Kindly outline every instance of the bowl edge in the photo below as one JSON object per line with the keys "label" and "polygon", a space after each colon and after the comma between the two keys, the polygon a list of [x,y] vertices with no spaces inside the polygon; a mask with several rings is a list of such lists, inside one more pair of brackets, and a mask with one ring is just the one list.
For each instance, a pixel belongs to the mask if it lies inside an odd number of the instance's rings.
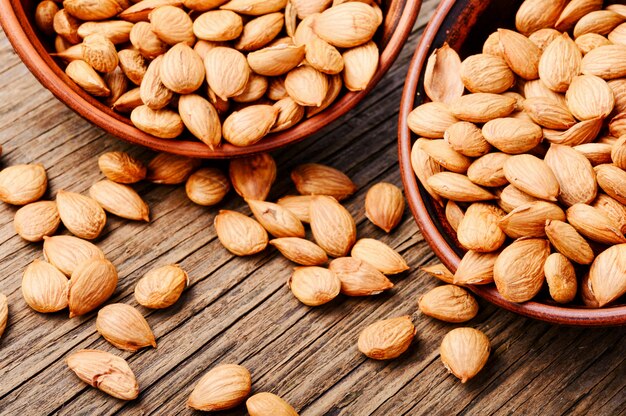
{"label": "bowl edge", "polygon": [[224,159],[248,156],[262,152],[268,152],[303,140],[316,131],[339,118],[358,105],[378,83],[394,63],[411,31],[421,8],[422,0],[405,0],[400,11],[396,26],[380,56],[380,65],[370,83],[364,91],[356,92],[347,92],[337,101],[324,111],[300,124],[287,132],[246,147],[238,147],[225,143],[213,151],[199,141],[183,141],[160,139],[147,134],[99,109],[94,107],[85,98],[86,93],[76,92],[59,77],[45,61],[26,32],[33,32],[32,27],[22,8],[20,13],[15,12],[17,0],[0,0],[0,9],[7,11],[0,14],[0,22],[12,46],[22,61],[41,84],[68,107],[85,119],[120,139],[132,143],[141,145],[150,149],[192,157],[210,159]]}

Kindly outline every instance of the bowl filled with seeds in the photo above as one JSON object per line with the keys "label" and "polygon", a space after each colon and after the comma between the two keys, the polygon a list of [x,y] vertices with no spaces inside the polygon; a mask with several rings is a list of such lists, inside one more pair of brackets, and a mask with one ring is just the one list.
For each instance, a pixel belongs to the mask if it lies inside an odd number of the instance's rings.
{"label": "bowl filled with seeds", "polygon": [[626,324],[626,118],[626,6],[617,2],[548,0],[504,1],[443,0],[428,27],[410,65],[401,105],[399,128],[399,156],[407,198],[421,230],[442,263],[424,270],[448,282],[468,287],[488,301],[519,314],[559,324],[594,326]]}
{"label": "bowl filled with seeds", "polygon": [[413,26],[421,4],[419,0],[358,1],[322,0],[106,0],[96,2],[89,0],[0,0],[0,21],[15,50],[38,80],[58,98],[83,117],[119,138],[157,150],[189,156],[208,158],[229,158],[271,150],[305,138],[356,106],[383,76],[398,55]]}

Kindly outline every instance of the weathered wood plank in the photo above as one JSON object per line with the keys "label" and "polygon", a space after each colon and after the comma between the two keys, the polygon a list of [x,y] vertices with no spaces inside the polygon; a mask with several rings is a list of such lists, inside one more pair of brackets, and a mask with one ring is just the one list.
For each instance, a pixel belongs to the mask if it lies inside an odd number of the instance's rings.
{"label": "weathered wood plank", "polygon": [[[366,190],[380,179],[400,184],[395,146],[397,110],[407,66],[421,29],[439,2],[427,0],[417,25],[396,64],[375,89],[356,109],[302,143],[274,152],[281,171],[269,197],[273,199],[296,192],[288,174],[291,168],[302,162],[321,162],[345,170],[361,188],[346,204],[357,220],[359,235],[379,238],[401,251],[412,267],[411,271],[393,279],[397,286],[390,293],[366,299],[340,298],[320,308],[307,308],[294,299],[285,284],[293,266],[273,249],[247,259],[234,258],[218,243],[212,224],[216,209],[200,207],[188,201],[182,188],[141,183],[136,188],[151,206],[151,225],[129,222],[110,216],[106,229],[97,242],[120,271],[120,284],[111,301],[134,304],[133,284],[151,267],[177,262],[190,273],[191,285],[178,304],[167,310],[152,311],[139,307],[156,334],[159,347],[132,354],[117,350],[96,334],[93,315],[68,320],[65,312],[44,316],[26,307],[20,292],[21,272],[34,258],[41,258],[41,244],[27,244],[14,234],[12,220],[15,208],[0,204],[0,291],[7,294],[11,306],[9,328],[0,342],[0,415],[20,414],[192,414],[183,406],[194,385],[206,370],[222,362],[240,362],[252,371],[254,391],[272,391],[285,397],[304,415],[532,414],[536,413],[614,415],[625,413],[626,334],[621,329],[591,330],[555,327],[518,317],[482,302],[480,315],[468,324],[483,329],[492,341],[493,354],[485,370],[464,386],[446,372],[438,357],[438,347],[444,334],[454,326],[415,314],[418,295],[438,284],[418,270],[418,265],[436,261],[407,211],[399,228],[388,236],[364,219],[363,206]],[[61,188],[84,193],[100,177],[94,156],[111,149],[126,150],[147,162],[154,153],[119,141],[74,114],[42,88],[14,54],[3,34],[0,38],[0,141],[4,149],[1,166],[21,163],[44,162],[50,179],[49,199]],[[127,358],[138,377],[142,392],[137,400],[125,404],[81,383],[62,362],[66,354],[81,348],[101,348]],[[375,320],[405,314],[413,315],[419,335],[405,356],[387,363],[365,359],[356,349],[356,339],[363,326]],[[222,207],[250,212],[232,192]],[[240,415],[246,411],[238,409],[223,414]]]}
{"label": "weathered wood plank", "polygon": [[[209,248],[210,252],[215,251],[216,249],[220,251],[220,252],[224,252],[225,251],[218,246],[217,247],[213,247]],[[395,151],[392,146],[388,146],[389,151],[391,152]],[[359,215],[359,219],[363,220],[363,216],[362,211]],[[355,202],[351,204],[357,206],[360,208],[361,204],[358,204]],[[370,171],[371,173],[376,174],[374,173],[379,171],[375,169],[374,169]],[[192,269],[191,268],[190,273],[193,277],[194,275],[194,270]],[[224,273],[224,268],[220,268],[220,273]],[[245,266],[246,262],[245,260],[244,260],[242,261]],[[285,282],[281,282],[281,287],[284,283]],[[196,308],[192,308],[192,312],[194,309]],[[36,358],[38,357],[34,357],[33,360]],[[106,251],[106,246],[105,248],[105,253]],[[348,206],[350,207],[350,203]],[[238,261],[241,259],[237,259]],[[240,267],[242,266],[238,266],[236,267]],[[54,371],[54,369],[51,370]]]}

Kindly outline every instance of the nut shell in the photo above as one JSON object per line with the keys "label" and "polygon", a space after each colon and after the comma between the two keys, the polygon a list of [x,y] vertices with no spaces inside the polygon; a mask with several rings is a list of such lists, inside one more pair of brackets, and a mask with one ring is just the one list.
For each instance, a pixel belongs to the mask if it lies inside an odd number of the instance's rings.
{"label": "nut shell", "polygon": [[77,32],[79,36],[83,38],[83,39],[92,34],[101,34],[115,44],[123,44],[129,42],[129,36],[133,26],[133,24],[129,22],[118,20],[110,20],[112,21],[92,22],[85,22],[80,25]]}
{"label": "nut shell", "polygon": [[115,268],[108,260],[95,259],[91,259],[81,262],[72,273],[69,284],[69,291],[68,304],[70,312],[69,317],[71,318],[76,316],[83,315],[95,309],[103,303],[112,295],[116,288],[118,280],[117,272]]}
{"label": "nut shell", "polygon": [[507,237],[499,225],[499,221],[504,217],[504,212],[498,207],[494,205],[486,203],[477,202],[470,205],[467,209],[463,218],[459,224],[457,231],[457,237],[460,243],[466,249],[481,252],[492,252],[500,248]]}
{"label": "nut shell", "polygon": [[478,304],[474,298],[464,289],[454,285],[443,285],[435,288],[426,293],[419,298],[419,309],[424,314],[443,321],[455,323],[465,322],[470,320],[475,317],[479,309]]}
{"label": "nut shell", "polygon": [[78,19],[85,20],[102,20],[111,18],[123,11],[123,9],[120,1],[116,0],[102,0],[97,2],[93,2],[88,0],[63,0],[63,8],[70,14]]}
{"label": "nut shell", "polygon": [[77,193],[60,190],[57,194],[56,202],[61,220],[68,230],[78,237],[86,239],[94,239],[98,237],[106,224],[106,215],[103,209],[97,201],[89,197]]}
{"label": "nut shell", "polygon": [[581,121],[607,117],[613,111],[615,100],[613,91],[609,86],[606,81],[599,77],[592,75],[581,75],[574,78],[566,93],[566,99],[568,108],[577,119]]}
{"label": "nut shell", "polygon": [[118,151],[103,153],[98,159],[98,165],[103,174],[109,179],[115,182],[126,184],[135,183],[145,178],[147,170],[144,164],[137,159],[124,152]]}
{"label": "nut shell", "polygon": [[339,295],[341,288],[341,282],[334,272],[324,268],[315,266],[297,267],[290,278],[288,284],[295,297],[301,302],[309,306],[318,306],[329,302]]}
{"label": "nut shell", "polygon": [[559,183],[554,174],[546,162],[530,154],[514,155],[506,160],[503,167],[506,179],[513,185],[520,190],[534,197],[550,201],[556,201],[559,194]]}
{"label": "nut shell", "polygon": [[241,94],[244,90],[248,81],[250,70],[246,58],[242,53],[230,48],[218,46],[210,50],[207,54],[204,60],[207,82],[216,95],[224,100]]}
{"label": "nut shell", "polygon": [[341,293],[350,296],[364,296],[375,295],[393,287],[393,283],[382,273],[370,264],[358,259],[351,257],[342,257],[333,260],[329,265],[329,269],[335,273],[341,282]]}
{"label": "nut shell", "polygon": [[547,259],[544,265],[544,272],[552,299],[559,303],[568,303],[574,300],[577,293],[577,280],[574,268],[568,259],[563,255],[559,253],[552,253]]}
{"label": "nut shell", "polygon": [[189,15],[181,8],[167,5],[157,8],[150,12],[149,17],[151,28],[158,37],[168,44],[173,45],[180,43],[185,43],[192,46],[196,39],[193,30],[193,23]]}
{"label": "nut shell", "polygon": [[115,46],[108,38],[101,34],[94,33],[87,36],[83,39],[82,46],[83,60],[89,64],[94,69],[99,72],[108,73],[114,71],[118,65],[119,61],[118,55]]}
{"label": "nut shell", "polygon": [[289,195],[281,198],[277,201],[278,204],[284,207],[294,214],[301,222],[306,223],[310,223],[310,203],[313,196],[307,195]]}
{"label": "nut shell", "polygon": [[52,36],[56,34],[53,25],[54,15],[59,11],[59,7],[54,1],[48,0],[42,0],[37,6],[35,10],[35,22],[38,28],[44,33],[48,36]]}
{"label": "nut shell", "polygon": [[219,8],[234,11],[240,14],[255,16],[268,14],[279,11],[285,8],[288,0],[231,0],[224,4]]}
{"label": "nut shell", "polygon": [[26,205],[16,211],[14,219],[14,226],[17,234],[25,240],[33,242],[42,241],[45,236],[50,236],[54,234],[60,224],[60,219],[55,201],[38,201]]}
{"label": "nut shell", "polygon": [[272,156],[266,153],[262,153],[254,155],[231,160],[229,166],[229,173],[230,179],[236,192],[245,199],[265,200],[276,178],[276,164]]}
{"label": "nut shell", "polygon": [[489,357],[491,348],[489,340],[485,334],[478,330],[471,328],[456,328],[449,332],[443,339],[440,349],[441,360],[447,369],[464,383],[475,376],[485,365]]}
{"label": "nut shell", "polygon": [[452,172],[438,172],[433,174],[426,179],[427,184],[437,196],[458,202],[473,202],[497,199],[497,197],[490,192],[472,182],[467,176]]}
{"label": "nut shell", "polygon": [[134,24],[129,35],[130,42],[140,53],[144,57],[148,59],[154,59],[166,52],[167,48],[167,44],[157,36],[152,29],[150,24],[146,22],[139,22]]}
{"label": "nut shell", "polygon": [[154,110],[146,105],[142,105],[132,110],[130,118],[135,127],[151,135],[164,139],[172,139],[177,137],[184,131],[184,126],[181,118],[179,114],[171,110],[165,109]]}
{"label": "nut shell", "polygon": [[567,91],[575,77],[580,73],[582,54],[578,47],[568,34],[564,33],[549,44],[543,52],[540,59],[538,70],[541,81],[549,88],[554,91],[563,93]]}
{"label": "nut shell", "polygon": [[434,102],[442,102],[448,104],[452,102],[463,94],[465,87],[460,75],[461,67],[461,60],[457,52],[446,43],[444,43],[441,48],[434,50],[427,62],[424,77],[424,89],[429,98]]}
{"label": "nut shell", "polygon": [[256,254],[265,249],[268,243],[267,231],[255,220],[237,212],[226,210],[221,210],[215,218],[214,223],[217,235],[223,246],[232,253],[239,256],[244,256]]}
{"label": "nut shell", "polygon": [[590,204],[595,198],[597,193],[597,187],[596,176],[591,164],[585,156],[571,147],[552,143],[544,158],[544,160],[554,174],[559,184],[559,200],[568,207],[578,203]]}
{"label": "nut shell", "polygon": [[202,58],[189,46],[183,43],[178,43],[167,51],[164,55],[160,68],[159,75],[163,84],[170,90],[176,93],[183,94],[188,94],[197,90],[203,84],[205,77],[205,68]]}
{"label": "nut shell", "polygon": [[176,185],[185,182],[191,174],[200,164],[200,160],[167,153],[159,153],[149,162],[148,167],[147,179],[154,183],[169,185]]}
{"label": "nut shell", "polygon": [[203,411],[219,411],[233,408],[242,403],[249,394],[251,390],[251,377],[249,371],[243,366],[232,364],[224,364],[214,367],[201,377],[187,401],[187,407]]}
{"label": "nut shell", "polygon": [[268,243],[275,247],[288,259],[298,264],[305,266],[314,266],[321,265],[327,262],[328,258],[323,249],[322,249],[314,243],[302,238],[292,237],[287,237],[283,238],[275,238]]}
{"label": "nut shell", "polygon": [[82,60],[73,60],[66,67],[65,72],[69,78],[73,81],[80,87],[90,94],[97,97],[106,97],[110,96],[111,92],[102,77],[86,62]]}
{"label": "nut shell", "polygon": [[295,215],[285,208],[275,203],[265,201],[251,200],[246,200],[254,216],[261,225],[272,235],[277,238],[286,237],[295,237],[304,238],[305,234],[304,227],[300,221]]}
{"label": "nut shell", "polygon": [[501,93],[509,89],[515,82],[515,75],[510,69],[505,60],[501,57],[487,54],[473,55],[465,59],[461,65],[460,70],[460,75],[466,88],[472,92]]}
{"label": "nut shell", "polygon": [[541,127],[531,121],[508,117],[503,118],[497,118],[489,121],[483,126],[482,133],[485,140],[490,144],[503,152],[510,154],[517,154],[527,152],[537,146],[543,140],[543,133]]}
{"label": "nut shell", "polygon": [[345,199],[356,191],[356,186],[349,177],[342,172],[334,168],[319,164],[310,163],[300,165],[293,169],[291,173],[291,177],[299,193],[303,195],[325,195],[334,197],[338,201]]}
{"label": "nut shell", "polygon": [[289,71],[285,79],[285,87],[290,97],[297,103],[303,106],[313,106],[317,107],[321,106],[329,90],[329,77],[311,66],[304,65]]}
{"label": "nut shell", "polygon": [[251,51],[256,50],[265,46],[275,38],[282,30],[285,20],[284,13],[276,12],[261,16],[251,20],[243,26],[243,31],[241,35],[234,45],[236,49],[247,51]]}
{"label": "nut shell", "polygon": [[494,280],[494,265],[499,255],[499,252],[483,253],[476,252],[470,250],[465,253],[454,275],[453,283],[457,285],[480,284],[491,284]]}
{"label": "nut shell", "polygon": [[138,397],[139,391],[139,387],[134,374],[124,359],[104,351],[94,350],[80,350],[69,355],[65,361],[69,368],[84,382],[114,397],[124,400],[132,400]]}
{"label": "nut shell", "polygon": [[90,196],[95,200],[107,211],[120,217],[132,220],[138,220],[149,221],[149,207],[134,189],[126,185],[120,184],[106,179],[93,184],[89,191]]}
{"label": "nut shell", "polygon": [[261,392],[263,393],[258,393],[250,397],[246,402],[246,406],[250,416],[265,416],[269,415],[280,416],[298,416],[298,414],[292,406],[282,398],[271,393]]}
{"label": "nut shell", "polygon": [[143,306],[153,309],[159,309],[166,308],[177,302],[185,288],[189,285],[189,279],[187,274],[179,265],[166,265],[149,271],[138,281],[135,287],[134,295],[137,302]]}
{"label": "nut shell", "polygon": [[572,225],[562,221],[552,220],[546,221],[545,230],[547,237],[556,250],[574,262],[581,264],[590,264],[593,260],[595,256],[593,251],[589,244],[576,230]]}
{"label": "nut shell", "polygon": [[105,339],[117,348],[133,352],[145,347],[151,346],[155,348],[157,346],[154,335],[148,323],[138,310],[129,305],[117,303],[104,306],[98,313],[96,321],[96,329]]}
{"label": "nut shell", "polygon": [[386,360],[396,358],[408,349],[416,333],[416,330],[409,316],[403,316],[401,317],[383,320],[371,324],[363,329],[359,336],[358,343],[358,349],[364,354],[370,358],[378,360]]}
{"label": "nut shell", "polygon": [[222,133],[225,140],[236,146],[248,146],[257,142],[269,133],[277,118],[278,114],[278,108],[268,105],[251,105],[230,114],[225,120],[222,127]]}
{"label": "nut shell", "polygon": [[[411,111],[407,119],[407,123],[411,131],[420,136],[427,138],[431,138],[435,139],[444,137],[444,134],[448,128],[459,121],[452,112],[449,105],[439,102],[428,102],[420,105]],[[457,101],[460,97],[454,99],[453,103]]]}
{"label": "nut shell", "polygon": [[252,52],[247,55],[247,62],[250,68],[257,74],[265,76],[279,76],[289,72],[300,64],[304,58],[305,54],[305,49],[304,45],[297,46],[286,44],[271,46]]}
{"label": "nut shell", "polygon": [[584,204],[575,204],[566,211],[568,223],[572,225],[579,233],[591,240],[604,244],[615,244],[626,243],[626,239],[620,229],[619,223],[598,208]]}
{"label": "nut shell", "polygon": [[199,95],[193,94],[189,94],[179,97],[178,110],[182,121],[189,131],[196,137],[211,148],[219,145],[222,137],[221,124],[217,110],[209,101]]}
{"label": "nut shell", "polygon": [[210,41],[227,41],[237,39],[243,30],[243,20],[237,13],[227,10],[213,10],[202,14],[197,17],[193,23],[193,31],[198,39]]}
{"label": "nut shell", "polygon": [[381,182],[371,187],[366,194],[365,205],[365,210],[367,218],[373,223],[388,233],[398,225],[402,218],[405,206],[402,192],[397,186],[385,182]]}
{"label": "nut shell", "polygon": [[68,303],[68,287],[69,283],[67,277],[54,266],[46,262],[38,260],[34,260],[24,271],[21,287],[23,297],[26,303],[37,312],[46,313],[59,311],[67,307]]}
{"label": "nut shell", "polygon": [[351,250],[352,257],[359,259],[370,264],[384,274],[395,274],[400,273],[409,269],[409,267],[402,255],[386,244],[377,240],[369,238],[363,238],[358,240]]}
{"label": "nut shell", "polygon": [[47,174],[42,164],[25,164],[23,165],[16,165],[10,166],[0,171],[0,201],[10,204],[17,205],[24,205],[36,201],[43,196],[47,188]]}
{"label": "nut shell", "polygon": [[8,305],[6,296],[4,294],[0,293],[0,336],[1,338],[6,328],[8,319]]}
{"label": "nut shell", "polygon": [[512,210],[504,217],[499,220],[498,224],[505,233],[512,238],[533,237],[545,237],[545,225],[547,221],[556,220],[561,221],[565,221],[565,214],[561,208],[556,204],[544,201],[534,201],[520,206]]}
{"label": "nut shell", "polygon": [[374,8],[367,4],[362,2],[348,2],[330,8],[321,13],[313,22],[312,27],[317,35],[332,45],[342,48],[351,48],[363,44],[371,39],[379,26],[378,16]]}
{"label": "nut shell", "polygon": [[599,307],[609,304],[623,295],[626,291],[626,244],[619,244],[611,247],[598,255],[590,267],[589,278],[590,288],[596,299]]}
{"label": "nut shell", "polygon": [[68,276],[70,276],[80,263],[90,259],[106,260],[104,254],[97,246],[90,242],[70,235],[60,235],[58,236],[44,236],[43,253],[46,260]]}
{"label": "nut shell", "polygon": [[433,265],[421,267],[421,270],[431,276],[436,278],[445,283],[452,284],[454,279],[454,275],[445,265],[441,264],[433,264]]}
{"label": "nut shell", "polygon": [[222,201],[230,189],[230,183],[228,179],[220,169],[207,167],[209,168],[202,168],[193,173],[188,179],[185,186],[187,196],[195,203],[204,206],[212,206],[217,204]]}
{"label": "nut shell", "polygon": [[116,111],[123,113],[129,113],[136,108],[144,104],[141,98],[140,88],[135,88],[130,90],[124,94],[115,101],[111,107]]}
{"label": "nut shell", "polygon": [[344,66],[343,75],[344,84],[349,91],[361,91],[366,90],[375,74],[379,64],[379,50],[377,45],[374,41],[370,41],[362,45],[349,49],[342,54]]}
{"label": "nut shell", "polygon": [[508,301],[520,303],[532,299],[541,289],[545,279],[543,269],[545,261],[550,253],[549,242],[543,239],[530,238],[517,240],[503,250],[499,255],[494,265],[493,273],[496,286],[500,294]]}
{"label": "nut shell", "polygon": [[310,204],[311,228],[315,242],[331,256],[336,257],[343,257],[350,251],[356,240],[356,225],[354,220],[350,213],[332,197],[324,196],[313,196]]}

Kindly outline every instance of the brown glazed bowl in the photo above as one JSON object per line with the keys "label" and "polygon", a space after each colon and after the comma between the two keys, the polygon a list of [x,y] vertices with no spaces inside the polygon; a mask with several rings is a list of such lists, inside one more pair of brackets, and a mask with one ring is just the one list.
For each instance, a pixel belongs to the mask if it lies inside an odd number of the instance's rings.
{"label": "brown glazed bowl", "polygon": [[382,7],[385,13],[385,19],[374,39],[378,45],[381,52],[380,64],[372,80],[366,90],[359,92],[343,92],[332,106],[315,116],[302,122],[292,128],[276,134],[269,135],[256,144],[245,147],[237,147],[226,143],[213,150],[187,133],[182,138],[173,140],[161,139],[142,132],[131,124],[129,118],[115,112],[85,92],[70,80],[56,61],[49,56],[49,51],[53,51],[53,41],[41,33],[34,24],[34,11],[38,0],[0,0],[0,22],[7,36],[18,55],[43,86],[50,90],[56,97],[81,116],[110,133],[126,141],[160,151],[201,158],[225,158],[238,157],[272,150],[303,139],[335,120],[356,106],[380,80],[394,62],[410,33],[419,12],[422,0],[382,0]]}
{"label": "brown glazed bowl", "polygon": [[[428,243],[444,265],[454,272],[457,267],[464,252],[456,239],[456,234],[447,221],[442,207],[433,201],[417,180],[411,166],[410,156],[412,143],[415,137],[409,129],[406,120],[410,111],[426,99],[423,87],[423,78],[426,61],[435,48],[440,48],[445,41],[460,54],[462,59],[467,56],[481,51],[483,43],[487,36],[499,27],[514,28],[514,15],[523,0],[443,0],[430,21],[416,50],[408,71],[400,108],[398,138],[400,167],[406,195],[414,217]],[[622,303],[611,307],[596,309],[575,305],[560,305],[550,300],[546,293],[542,292],[536,300],[518,304],[509,302],[500,296],[494,284],[470,286],[471,290],[484,299],[504,309],[532,318],[556,324],[583,326],[613,326],[626,324],[626,305]]]}

